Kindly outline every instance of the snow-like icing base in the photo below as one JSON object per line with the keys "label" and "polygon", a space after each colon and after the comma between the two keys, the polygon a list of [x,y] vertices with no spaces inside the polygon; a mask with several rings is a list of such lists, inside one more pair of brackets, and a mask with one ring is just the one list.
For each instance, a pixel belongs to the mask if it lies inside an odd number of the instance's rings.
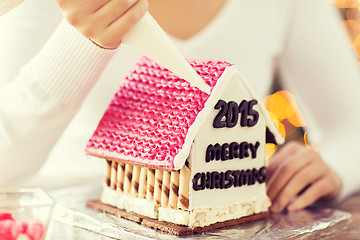
{"label": "snow-like icing base", "polygon": [[130,212],[134,212],[151,218],[186,226],[193,228],[207,226],[219,222],[223,222],[228,220],[235,219],[263,212],[267,212],[271,204],[269,199],[265,194],[253,200],[244,202],[235,203],[227,206],[206,208],[197,208],[187,211],[165,207],[156,207],[153,202],[146,199],[138,198],[132,195],[113,190],[106,186],[104,188],[101,199],[102,202]]}
{"label": "snow-like icing base", "polygon": [[158,208],[153,202],[146,199],[136,197],[132,195],[114,190],[104,185],[104,187],[101,198],[102,202],[118,208],[123,209],[129,212],[134,212],[154,219],[158,219]]}

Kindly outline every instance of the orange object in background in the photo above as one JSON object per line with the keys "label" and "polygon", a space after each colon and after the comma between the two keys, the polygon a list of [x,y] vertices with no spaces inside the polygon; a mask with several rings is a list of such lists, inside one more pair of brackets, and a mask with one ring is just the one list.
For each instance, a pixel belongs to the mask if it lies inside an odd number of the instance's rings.
{"label": "orange object in background", "polygon": [[[286,120],[294,126],[297,127],[302,127],[306,125],[303,119],[300,111],[297,105],[295,97],[291,93],[287,91],[278,91],[268,96],[263,101],[266,108],[270,113],[272,119],[276,126],[280,129],[281,125],[280,125],[282,121]],[[284,133],[282,137],[287,137]]]}
{"label": "orange object in background", "polygon": [[[346,20],[343,22],[348,33],[349,33],[351,40],[354,40],[360,33],[360,22],[359,22],[355,20],[349,19],[350,20]],[[358,11],[357,9],[356,11]]]}
{"label": "orange object in background", "polygon": [[344,19],[344,25],[350,37],[352,42],[352,46],[358,58],[360,59],[360,0],[333,0],[334,4],[338,7]]}
{"label": "orange object in background", "polygon": [[359,7],[360,3],[360,1],[358,0],[334,0],[334,2],[337,6],[339,8],[354,8]]}
{"label": "orange object in background", "polygon": [[[278,91],[264,98],[263,102],[265,107],[268,111],[270,117],[274,124],[285,139],[292,140],[303,141],[303,133],[302,128],[305,124],[300,111],[296,102],[296,98],[288,91]],[[266,159],[268,160],[276,151],[279,148],[273,144],[266,144]]]}
{"label": "orange object in background", "polygon": [[353,47],[355,51],[357,57],[360,58],[360,35],[356,35],[358,36],[354,39],[353,43]]}

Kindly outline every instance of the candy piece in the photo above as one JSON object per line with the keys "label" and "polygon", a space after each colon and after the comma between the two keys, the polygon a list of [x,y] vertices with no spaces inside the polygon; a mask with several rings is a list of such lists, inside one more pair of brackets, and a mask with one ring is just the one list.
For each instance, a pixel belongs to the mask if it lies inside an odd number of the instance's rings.
{"label": "candy piece", "polygon": [[146,199],[151,200],[155,199],[154,198],[154,194],[155,178],[155,170],[153,169],[148,169],[147,174],[147,190]]}
{"label": "candy piece", "polygon": [[174,171],[176,172],[171,172],[170,188],[169,203],[170,208],[177,209],[179,192],[179,171]]}
{"label": "candy piece", "polygon": [[18,225],[18,230],[19,234],[26,234],[28,227],[29,224],[26,222],[20,222]]}
{"label": "candy piece", "polygon": [[109,186],[110,188],[111,176],[111,161],[107,160],[107,162],[106,160],[107,164],[105,176],[105,181],[108,187]]}
{"label": "candy piece", "polygon": [[189,206],[189,189],[190,173],[190,169],[186,166],[185,166],[180,170],[179,183],[179,193],[178,204],[178,208],[185,210],[187,210]]}
{"label": "candy piece", "polygon": [[31,222],[30,222],[27,229],[26,233],[30,240],[41,240],[44,235],[45,232],[45,228],[43,224],[39,220],[35,220]]}
{"label": "candy piece", "polygon": [[142,198],[146,198],[147,190],[147,169],[145,167],[141,167],[139,182],[139,197]]}
{"label": "candy piece", "polygon": [[0,213],[0,221],[5,220],[14,220],[14,218],[13,218],[11,213]]}
{"label": "candy piece", "polygon": [[111,165],[111,169],[110,184],[110,188],[114,190],[116,190],[117,176],[118,163],[114,161],[112,161]]}
{"label": "candy piece", "polygon": [[130,193],[131,189],[131,185],[133,169],[133,165],[129,164],[126,164],[125,166],[125,170],[124,187],[124,192],[126,193]]}
{"label": "candy piece", "polygon": [[163,171],[158,169],[155,172],[155,177],[154,194],[154,201],[157,207],[161,205],[161,199],[162,187]]}
{"label": "candy piece", "polygon": [[124,184],[125,168],[125,164],[121,163],[118,163],[117,176],[117,181],[116,186],[118,191],[123,191],[124,189]]}
{"label": "candy piece", "polygon": [[18,235],[18,228],[16,222],[12,219],[8,219],[0,221],[0,240],[16,240]]}
{"label": "candy piece", "polygon": [[168,171],[164,171],[163,174],[162,186],[161,199],[161,205],[167,207],[169,203],[170,185],[171,173]]}
{"label": "candy piece", "polygon": [[138,196],[139,186],[139,181],[141,169],[140,166],[135,165],[133,168],[131,184],[131,191],[130,191],[132,195],[137,196]]}

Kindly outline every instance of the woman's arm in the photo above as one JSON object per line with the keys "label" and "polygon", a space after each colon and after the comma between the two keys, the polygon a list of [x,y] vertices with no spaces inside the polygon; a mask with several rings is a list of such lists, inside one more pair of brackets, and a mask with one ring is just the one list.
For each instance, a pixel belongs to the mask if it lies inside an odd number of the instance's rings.
{"label": "woman's arm", "polygon": [[[269,168],[269,181],[268,193],[274,204],[273,211],[280,211],[288,205],[288,210],[298,210],[321,198],[333,199],[336,197],[340,199],[360,189],[360,176],[357,172],[360,167],[360,157],[356,146],[360,146],[359,132],[360,112],[358,105],[360,98],[358,92],[360,88],[360,77],[357,62],[335,8],[331,7],[325,0],[316,0],[312,1],[299,1],[294,6],[293,21],[288,25],[289,29],[285,47],[279,61],[283,85],[296,96],[306,121],[306,129],[313,145],[316,150],[294,144],[285,147],[274,156]],[[296,196],[301,192],[300,197]]]}
{"label": "woman's arm", "polygon": [[[84,99],[91,89],[115,52],[114,50],[107,50],[93,43],[95,41],[101,44],[96,36],[91,40],[84,36],[66,21],[63,21],[52,36],[38,54],[27,64],[22,69],[16,79],[0,89],[0,185],[10,184],[14,180],[24,178],[36,172],[46,159],[48,154],[80,107]],[[64,8],[64,12],[68,13],[73,9],[84,9],[81,1],[61,1],[60,6]],[[128,12],[137,11],[136,18],[138,21],[145,12],[147,5],[145,1],[140,0],[136,8],[131,8]],[[83,26],[94,24],[86,18],[89,12],[80,17],[73,25],[80,28],[77,24],[81,22]],[[116,39],[118,45],[120,36],[110,31],[107,39]],[[98,37],[102,37],[103,30],[98,30]],[[36,36],[29,34],[29,38],[35,41]],[[69,7],[66,2],[71,4],[78,3]],[[132,25],[137,22],[132,18]],[[119,16],[114,22],[118,20],[123,16]],[[103,21],[102,16],[97,21]],[[94,0],[95,5],[100,1]]]}
{"label": "woman's arm", "polygon": [[25,65],[32,58],[38,53],[52,34],[63,18],[61,13],[54,1],[40,0],[27,0],[21,5],[0,18],[0,69],[0,87],[14,80],[18,74],[21,67]]}
{"label": "woman's arm", "polygon": [[16,79],[0,89],[0,183],[7,184],[11,181],[23,178],[36,172],[46,159],[53,146],[81,105],[84,99],[115,52],[99,48],[89,40],[83,36],[65,21],[58,28],[55,33],[40,52],[23,68]]}

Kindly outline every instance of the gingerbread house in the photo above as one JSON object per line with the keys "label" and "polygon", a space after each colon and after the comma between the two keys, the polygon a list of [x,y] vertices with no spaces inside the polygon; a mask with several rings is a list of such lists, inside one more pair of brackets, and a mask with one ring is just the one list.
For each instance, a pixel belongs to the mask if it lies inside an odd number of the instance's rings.
{"label": "gingerbread house", "polygon": [[118,90],[86,147],[87,154],[106,160],[107,170],[101,202],[108,205],[154,219],[188,227],[193,229],[267,212],[270,202],[266,194],[265,151],[266,142],[281,144],[283,139],[272,122],[261,102],[235,66],[223,61],[189,61],[192,66],[212,89],[210,96],[144,56],[134,67]]}

